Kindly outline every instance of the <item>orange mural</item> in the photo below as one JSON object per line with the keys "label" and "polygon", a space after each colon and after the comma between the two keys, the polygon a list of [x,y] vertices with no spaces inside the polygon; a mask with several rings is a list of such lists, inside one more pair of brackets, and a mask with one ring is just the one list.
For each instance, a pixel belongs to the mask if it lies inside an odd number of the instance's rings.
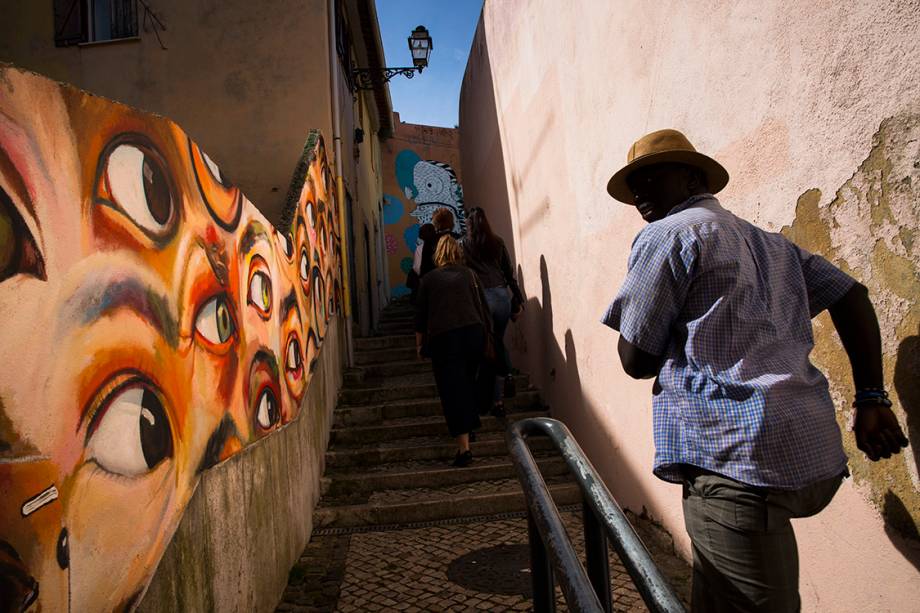
{"label": "orange mural", "polygon": [[0,600],[11,610],[79,611],[129,609],[139,601],[204,471],[297,417],[330,319],[337,314],[339,299],[339,238],[332,180],[321,136],[312,133],[292,188],[284,228],[275,229],[192,140],[172,122],[9,67],[0,68],[0,365]]}

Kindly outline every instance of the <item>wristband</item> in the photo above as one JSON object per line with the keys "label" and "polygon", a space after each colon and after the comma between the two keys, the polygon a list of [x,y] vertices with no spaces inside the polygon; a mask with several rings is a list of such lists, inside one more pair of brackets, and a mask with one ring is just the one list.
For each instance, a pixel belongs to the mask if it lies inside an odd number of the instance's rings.
{"label": "wristband", "polygon": [[887,391],[882,388],[864,388],[857,391],[852,406],[857,409],[866,405],[881,405],[889,408],[893,405],[888,397]]}

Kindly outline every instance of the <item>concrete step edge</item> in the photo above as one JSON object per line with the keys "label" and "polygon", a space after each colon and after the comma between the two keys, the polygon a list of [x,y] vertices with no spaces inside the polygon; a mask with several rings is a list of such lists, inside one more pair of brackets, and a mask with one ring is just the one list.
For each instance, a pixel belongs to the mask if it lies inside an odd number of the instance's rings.
{"label": "concrete step edge", "polygon": [[[314,528],[341,527],[354,527],[368,525],[406,524],[452,518],[485,515],[524,510],[525,502],[523,493],[519,489],[514,492],[499,493],[465,496],[452,496],[412,502],[380,505],[373,504],[351,505],[332,507],[317,507],[313,516]],[[557,505],[573,504],[581,500],[581,495],[577,485],[568,483],[548,486]]]}

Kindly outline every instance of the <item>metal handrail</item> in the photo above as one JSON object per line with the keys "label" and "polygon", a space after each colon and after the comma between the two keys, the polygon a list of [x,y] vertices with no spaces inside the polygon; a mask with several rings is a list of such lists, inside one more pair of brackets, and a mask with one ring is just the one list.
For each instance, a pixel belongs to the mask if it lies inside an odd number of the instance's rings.
{"label": "metal handrail", "polygon": [[[566,426],[557,420],[541,417],[517,421],[509,427],[509,448],[527,503],[534,605],[535,613],[555,611],[554,570],[569,607],[573,610],[588,612],[611,611],[611,596],[606,542],[608,538],[651,612],[683,613],[685,608],[603,482]],[[559,513],[525,439],[534,436],[547,436],[567,463],[582,493],[587,571],[580,561],[565,530]]]}

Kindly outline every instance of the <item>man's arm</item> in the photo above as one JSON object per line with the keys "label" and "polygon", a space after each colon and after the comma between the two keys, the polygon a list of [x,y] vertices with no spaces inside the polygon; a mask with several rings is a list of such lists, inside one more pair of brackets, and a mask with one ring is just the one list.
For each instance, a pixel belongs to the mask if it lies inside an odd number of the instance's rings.
{"label": "man's arm", "polygon": [[664,358],[646,352],[627,341],[621,334],[619,338],[617,349],[624,371],[631,377],[635,379],[645,379],[652,378],[658,375]]}
{"label": "man's arm", "polygon": [[[828,309],[835,327],[850,361],[856,391],[871,389],[883,390],[883,383],[881,336],[876,315],[865,286],[856,282],[843,296]],[[898,453],[908,442],[893,412],[882,397],[875,402],[863,400],[857,404],[854,431],[858,448],[873,461]]]}

